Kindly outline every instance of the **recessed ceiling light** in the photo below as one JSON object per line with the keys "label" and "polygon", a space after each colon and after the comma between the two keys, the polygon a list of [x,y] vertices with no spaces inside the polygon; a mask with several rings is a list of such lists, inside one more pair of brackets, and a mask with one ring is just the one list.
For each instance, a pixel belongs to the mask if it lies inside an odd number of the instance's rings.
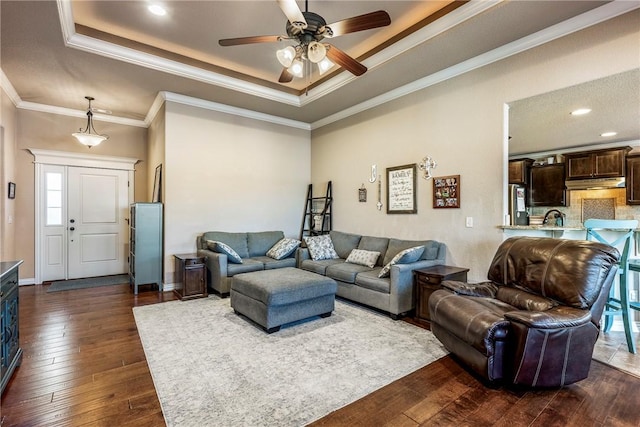
{"label": "recessed ceiling light", "polygon": [[581,108],[571,112],[571,115],[584,115],[589,113],[590,111],[591,113],[591,109],[587,108]]}
{"label": "recessed ceiling light", "polygon": [[162,16],[166,15],[167,12],[166,11],[162,6],[158,5],[150,5],[149,7],[148,5],[148,10],[152,13],[158,16]]}
{"label": "recessed ceiling light", "polygon": [[616,132],[610,131],[612,132],[605,132],[600,135],[602,137],[611,137],[617,135],[617,132]]}

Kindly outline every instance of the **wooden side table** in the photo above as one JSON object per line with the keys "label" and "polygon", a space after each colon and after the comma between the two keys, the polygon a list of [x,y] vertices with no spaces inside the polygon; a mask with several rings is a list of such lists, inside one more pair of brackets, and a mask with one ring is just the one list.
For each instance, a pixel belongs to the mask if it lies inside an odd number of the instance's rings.
{"label": "wooden side table", "polygon": [[174,256],[175,260],[174,283],[174,292],[181,300],[185,300],[197,298],[207,297],[206,269],[205,264],[205,258],[194,254],[178,254]]}
{"label": "wooden side table", "polygon": [[428,299],[434,291],[441,288],[441,282],[445,280],[467,281],[467,273],[470,269],[451,266],[441,265],[414,270],[414,292],[416,304],[415,317],[416,320],[430,322],[428,303]]}

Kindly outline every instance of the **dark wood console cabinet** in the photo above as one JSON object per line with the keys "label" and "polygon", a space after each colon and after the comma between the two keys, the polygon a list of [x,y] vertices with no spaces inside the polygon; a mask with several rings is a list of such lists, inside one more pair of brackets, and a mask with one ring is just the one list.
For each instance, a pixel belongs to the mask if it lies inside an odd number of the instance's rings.
{"label": "dark wood console cabinet", "polygon": [[429,298],[433,292],[441,288],[442,281],[446,280],[467,281],[467,273],[470,269],[451,266],[441,265],[414,270],[414,292],[416,304],[415,313],[415,320],[421,321],[430,322],[428,303]]}
{"label": "dark wood console cabinet", "polygon": [[22,354],[22,350],[19,345],[19,303],[18,290],[19,266],[24,261],[17,261],[13,262],[0,262],[0,353],[1,357],[0,366],[0,394],[3,392],[15,370],[21,364]]}
{"label": "dark wood console cabinet", "polygon": [[179,254],[174,256],[175,261],[174,282],[174,293],[182,300],[207,297],[206,269],[204,257],[199,256],[195,254]]}

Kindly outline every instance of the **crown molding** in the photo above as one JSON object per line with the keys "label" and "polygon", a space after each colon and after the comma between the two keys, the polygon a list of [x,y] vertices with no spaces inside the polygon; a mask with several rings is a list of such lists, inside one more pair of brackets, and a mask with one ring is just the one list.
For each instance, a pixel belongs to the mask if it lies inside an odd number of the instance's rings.
{"label": "crown molding", "polygon": [[[373,55],[362,62],[370,71],[392,60],[396,57],[462,23],[504,1],[505,0],[488,0],[486,1],[471,1],[407,36],[399,40],[389,47]],[[357,77],[349,73],[342,73],[326,82],[312,89],[303,97],[301,96],[300,104],[304,106],[342,87],[357,78]]]}
{"label": "crown molding", "polygon": [[300,106],[300,97],[239,79],[184,64],[154,55],[76,33],[71,4],[71,0],[57,0],[58,9],[65,46],[117,60],[206,83],[294,106]]}
{"label": "crown molding", "polygon": [[21,99],[14,87],[7,77],[2,69],[0,67],[0,86],[5,92],[9,98],[16,107],[21,100]]}
{"label": "crown molding", "polygon": [[[160,96],[166,101],[173,102],[198,108],[225,113],[237,116],[271,123],[290,127],[305,130],[312,130],[309,123],[294,120],[246,109],[231,106],[175,93],[162,91],[156,99],[156,102]],[[159,108],[157,107],[156,113]]]}
{"label": "crown molding", "polygon": [[436,84],[536,47],[562,37],[600,23],[631,11],[640,8],[640,2],[635,1],[615,0],[602,6],[512,42],[410,83],[319,120],[311,123],[311,130],[316,129],[359,113]]}

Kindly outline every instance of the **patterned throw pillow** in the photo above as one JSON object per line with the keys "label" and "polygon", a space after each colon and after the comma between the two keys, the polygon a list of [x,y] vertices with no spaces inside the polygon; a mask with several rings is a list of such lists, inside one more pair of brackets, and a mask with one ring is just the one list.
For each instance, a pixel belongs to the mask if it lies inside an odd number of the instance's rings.
{"label": "patterned throw pillow", "polygon": [[243,262],[241,258],[236,251],[226,244],[222,242],[217,241],[207,240],[207,245],[209,249],[215,252],[227,255],[229,261],[233,263],[242,264]]}
{"label": "patterned throw pillow", "polygon": [[358,249],[353,249],[346,260],[347,263],[351,263],[366,266],[370,268],[374,267],[377,260],[380,255],[380,252],[374,251],[370,251]]}
{"label": "patterned throw pillow", "polygon": [[301,243],[300,241],[295,239],[283,238],[275,244],[266,252],[266,256],[270,257],[277,260],[280,260],[289,256]]}
{"label": "patterned throw pillow", "polygon": [[397,254],[389,263],[382,268],[378,275],[381,278],[385,277],[389,277],[390,273],[391,266],[397,264],[405,264],[415,262],[418,260],[424,251],[424,246],[419,246],[406,249]]}
{"label": "patterned throw pillow", "polygon": [[309,251],[311,257],[314,261],[328,259],[338,259],[339,257],[334,248],[329,234],[317,236],[309,237],[305,237],[304,239]]}

